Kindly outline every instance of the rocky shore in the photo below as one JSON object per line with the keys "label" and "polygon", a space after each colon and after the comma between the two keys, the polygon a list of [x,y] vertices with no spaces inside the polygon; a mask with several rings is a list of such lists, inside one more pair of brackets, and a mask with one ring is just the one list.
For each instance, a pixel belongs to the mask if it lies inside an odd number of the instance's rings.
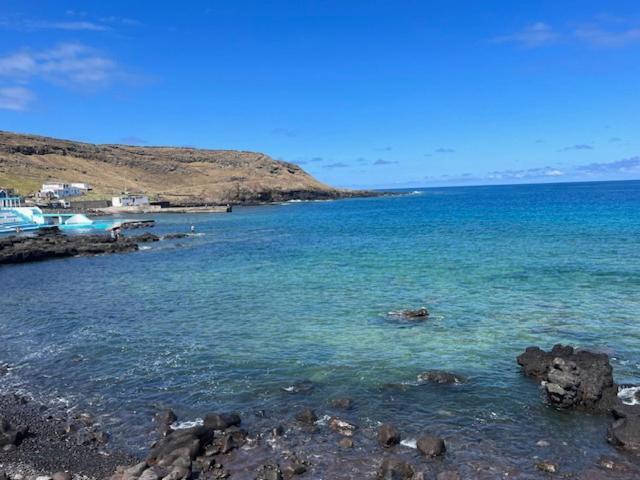
{"label": "rocky shore", "polygon": [[[201,421],[182,429],[174,412],[168,409],[160,410],[148,421],[157,438],[145,453],[139,456],[118,452],[110,447],[109,436],[88,412],[70,413],[48,408],[20,396],[7,394],[0,397],[0,478],[12,480],[59,480],[82,479],[137,480],[239,479],[278,480],[300,478],[321,479],[443,480],[509,478],[572,478],[586,480],[611,479],[628,480],[640,478],[640,405],[625,404],[617,395],[620,388],[613,380],[613,373],[607,355],[557,345],[548,352],[532,346],[517,358],[525,375],[539,381],[548,408],[560,409],[571,415],[611,415],[611,425],[602,443],[609,442],[611,455],[593,458],[591,467],[578,472],[567,471],[560,458],[534,455],[522,461],[530,466],[522,470],[500,465],[500,458],[493,459],[492,464],[472,463],[462,464],[455,461],[456,439],[435,435],[424,425],[422,434],[410,439],[393,423],[382,423],[372,428],[351,421],[351,413],[359,407],[348,397],[329,399],[322,412],[306,407],[292,411],[289,418],[270,418],[268,411],[256,410],[251,418],[242,418],[238,413],[219,411],[205,414]],[[446,388],[472,381],[453,373],[429,370],[418,376],[419,382]],[[283,389],[287,393],[304,396],[314,386],[309,382],[299,382],[300,388]],[[542,451],[552,446],[553,435],[550,431],[551,437],[536,444]]]}
{"label": "rocky shore", "polygon": [[0,265],[24,263],[60,258],[130,252],[137,251],[139,243],[159,241],[159,237],[149,233],[130,237],[122,237],[116,240],[107,235],[64,235],[55,227],[38,231],[35,235],[8,236],[10,237],[0,238]]}

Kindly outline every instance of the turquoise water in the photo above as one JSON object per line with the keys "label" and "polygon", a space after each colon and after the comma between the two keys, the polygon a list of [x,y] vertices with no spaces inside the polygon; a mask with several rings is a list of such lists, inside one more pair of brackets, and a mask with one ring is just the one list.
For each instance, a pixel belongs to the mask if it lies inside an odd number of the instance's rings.
{"label": "turquoise water", "polygon": [[[615,453],[603,440],[609,418],[556,412],[543,405],[536,384],[522,377],[514,358],[531,344],[547,348],[560,342],[610,353],[617,382],[640,384],[640,182],[428,189],[404,196],[238,208],[231,214],[159,215],[154,233],[185,231],[194,223],[200,236],[153,244],[139,253],[63,260],[1,268],[0,331],[3,341],[0,359],[16,366],[3,381],[47,397],[99,411],[118,441],[135,450],[149,434],[148,420],[158,406],[172,406],[182,420],[196,419],[211,410],[238,410],[248,418],[256,409],[265,409],[272,418],[290,418],[297,407],[310,405],[319,413],[330,413],[326,399],[338,396],[354,397],[357,407],[348,418],[373,429],[381,421],[394,421],[409,438],[427,430],[449,439],[452,462],[503,462],[506,468],[526,468],[537,440],[548,439],[555,444],[548,456],[557,456],[577,470],[592,464],[600,454]],[[459,386],[417,386],[416,375],[425,369],[443,369],[468,376],[469,383]],[[427,322],[411,323],[388,317],[388,311],[427,306],[432,314]],[[281,389],[298,380],[311,380],[316,388],[306,395],[289,395]]]}

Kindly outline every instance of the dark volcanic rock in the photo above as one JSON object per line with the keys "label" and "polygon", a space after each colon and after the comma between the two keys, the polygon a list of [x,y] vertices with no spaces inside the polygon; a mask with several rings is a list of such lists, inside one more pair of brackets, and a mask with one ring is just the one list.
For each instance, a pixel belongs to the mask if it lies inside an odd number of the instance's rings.
{"label": "dark volcanic rock", "polygon": [[466,380],[466,378],[460,375],[455,374],[443,371],[435,370],[429,370],[422,373],[417,376],[417,380],[420,382],[426,382],[444,384],[455,384],[464,383]]}
{"label": "dark volcanic rock", "polygon": [[301,380],[297,381],[291,385],[281,388],[286,392],[292,394],[307,394],[311,392],[315,387],[314,383],[309,380]]}
{"label": "dark volcanic rock", "polygon": [[268,462],[258,468],[256,480],[282,480],[283,478],[282,472],[278,464],[274,462]]}
{"label": "dark volcanic rock", "polygon": [[377,480],[410,480],[414,475],[414,470],[412,466],[403,460],[392,458],[387,458],[382,463],[377,473]]}
{"label": "dark volcanic rock", "polygon": [[204,421],[204,426],[216,430],[225,430],[233,426],[241,426],[241,419],[239,415],[234,413],[224,413],[220,414],[210,413],[205,416]]}
{"label": "dark volcanic rock", "polygon": [[423,307],[418,309],[412,310],[404,310],[396,312],[390,312],[390,315],[403,317],[409,319],[424,319],[428,317],[430,312],[425,308]]}
{"label": "dark volcanic rock", "polygon": [[562,408],[574,408],[595,411],[608,411],[617,403],[617,394],[618,388],[613,380],[612,369],[607,355],[602,353],[594,353],[587,351],[576,351],[570,346],[555,345],[550,352],[546,352],[536,347],[528,347],[525,352],[517,358],[518,363],[522,366],[525,374],[541,381],[546,394],[547,400],[550,404]]}
{"label": "dark volcanic rock", "polygon": [[166,234],[162,236],[162,240],[167,240],[180,239],[188,237],[190,235],[187,233],[182,232],[178,232],[176,233],[172,233]]}
{"label": "dark volcanic rock", "polygon": [[26,435],[28,431],[28,427],[24,426],[16,427],[12,426],[5,416],[0,416],[0,448],[19,445],[22,440]]}
{"label": "dark volcanic rock", "polygon": [[396,445],[400,443],[401,437],[400,433],[394,425],[388,423],[381,426],[378,432],[377,437],[378,443],[383,447],[387,448]]}
{"label": "dark volcanic rock", "polygon": [[308,425],[313,425],[319,419],[313,410],[309,408],[305,408],[305,409],[298,413],[295,417],[298,422]]}
{"label": "dark volcanic rock", "polygon": [[124,238],[116,241],[107,236],[99,235],[79,235],[69,236],[61,234],[57,229],[41,230],[36,236],[13,236],[0,239],[0,265],[31,262],[66,257],[104,254],[111,253],[130,252],[138,250],[136,239]]}
{"label": "dark volcanic rock", "polygon": [[170,432],[172,424],[177,421],[177,417],[174,412],[170,409],[166,409],[157,413],[154,417],[154,421],[156,424],[159,432],[163,435],[165,435]]}
{"label": "dark volcanic rock", "polygon": [[137,243],[141,243],[156,242],[160,240],[161,239],[157,236],[148,232],[139,235],[131,237],[131,240]]}
{"label": "dark volcanic rock", "polygon": [[444,440],[440,438],[431,436],[425,436],[417,439],[416,445],[418,450],[424,455],[428,457],[434,457],[442,455],[445,453],[446,449]]}
{"label": "dark volcanic rock", "polygon": [[640,406],[629,406],[625,405],[614,408],[613,413],[615,420],[609,428],[607,436],[607,440],[612,444],[625,450],[640,451]]}
{"label": "dark volcanic rock", "polygon": [[358,427],[356,425],[344,420],[337,417],[332,417],[329,422],[329,427],[333,430],[344,436],[353,436]]}

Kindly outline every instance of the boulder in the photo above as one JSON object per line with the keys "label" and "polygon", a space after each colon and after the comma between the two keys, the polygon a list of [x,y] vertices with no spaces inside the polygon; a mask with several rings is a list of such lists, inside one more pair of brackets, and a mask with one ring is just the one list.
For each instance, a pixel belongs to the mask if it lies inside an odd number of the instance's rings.
{"label": "boulder", "polygon": [[146,460],[150,465],[170,466],[180,458],[186,457],[193,461],[203,450],[206,445],[211,445],[215,437],[215,430],[206,426],[199,426],[190,428],[172,431],[156,443],[150,452]]}
{"label": "boulder", "polygon": [[14,427],[5,417],[0,415],[0,448],[11,446],[18,446],[28,433],[28,427],[22,426]]}
{"label": "boulder", "polygon": [[390,312],[390,315],[395,316],[403,317],[409,319],[426,319],[429,315],[429,311],[424,307],[413,310],[405,310],[394,312]]}
{"label": "boulder", "polygon": [[445,453],[446,449],[444,440],[438,437],[429,436],[425,436],[417,439],[416,446],[421,453],[427,457],[435,457],[443,455]]}
{"label": "boulder", "polygon": [[68,472],[64,471],[61,471],[54,473],[52,477],[52,480],[72,480],[72,475]]}
{"label": "boulder", "polygon": [[400,443],[401,437],[400,433],[394,425],[386,423],[382,425],[379,430],[377,436],[378,443],[383,447],[386,448],[396,445]]}
{"label": "boulder", "polygon": [[164,434],[168,433],[171,425],[177,421],[178,419],[174,412],[170,409],[165,409],[155,414],[154,419],[159,431]]}
{"label": "boulder", "polygon": [[353,448],[354,444],[353,440],[352,439],[347,437],[342,437],[338,443],[338,445],[342,448]]}
{"label": "boulder", "polygon": [[258,468],[257,474],[255,478],[257,480],[283,480],[282,472],[279,466],[276,462],[271,461],[264,464]]}
{"label": "boulder", "polygon": [[290,394],[307,394],[314,390],[315,386],[313,382],[309,380],[300,380],[295,382],[291,385],[282,388],[282,390]]}
{"label": "boulder", "polygon": [[437,480],[461,480],[460,474],[456,471],[454,470],[450,470],[441,472],[437,475]]}
{"label": "boulder", "polygon": [[298,422],[308,425],[314,425],[318,418],[314,411],[310,408],[306,408],[301,411],[297,413],[295,417]]}
{"label": "boulder", "polygon": [[382,463],[377,473],[376,480],[411,480],[415,472],[413,467],[408,463],[400,459],[392,458],[387,458]]}
{"label": "boulder", "polygon": [[617,418],[611,425],[608,430],[607,439],[610,443],[625,450],[640,451],[640,415],[628,415],[628,416]]}
{"label": "boulder", "polygon": [[517,359],[525,374],[540,381],[546,394],[547,402],[554,406],[565,409],[579,409],[598,412],[610,410],[618,403],[617,394],[618,388],[613,379],[612,368],[607,355],[603,353],[595,353],[587,351],[577,351],[569,346],[555,345],[550,352],[546,352],[536,347],[529,347]]}
{"label": "boulder", "polygon": [[205,416],[204,421],[204,426],[211,429],[216,430],[225,430],[233,426],[238,426],[241,424],[241,420],[240,416],[234,413],[221,413],[223,414],[210,413]]}
{"label": "boulder", "polygon": [[466,378],[460,375],[443,371],[437,370],[429,370],[422,373],[417,376],[417,380],[420,382],[426,382],[442,384],[458,384],[466,382]]}
{"label": "boulder", "polygon": [[547,473],[556,473],[559,471],[559,467],[557,463],[551,461],[546,460],[539,462],[536,464],[536,468],[541,471]]}
{"label": "boulder", "polygon": [[332,417],[329,422],[329,427],[333,430],[344,436],[353,436],[357,428],[357,426],[345,420],[341,419],[337,417]]}

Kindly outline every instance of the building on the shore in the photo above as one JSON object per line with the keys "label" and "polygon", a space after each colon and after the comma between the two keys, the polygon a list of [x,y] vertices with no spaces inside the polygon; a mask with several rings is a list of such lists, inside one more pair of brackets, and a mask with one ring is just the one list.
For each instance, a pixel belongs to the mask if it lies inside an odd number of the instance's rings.
{"label": "building on the shore", "polygon": [[21,206],[21,198],[15,194],[14,190],[8,189],[0,188],[0,208],[15,208]]}
{"label": "building on the shore", "polygon": [[141,194],[130,194],[126,193],[119,196],[112,197],[112,207],[126,207],[149,206],[150,204],[149,199],[147,195]]}
{"label": "building on the shore", "polygon": [[87,183],[75,183],[53,182],[47,182],[42,184],[40,191],[37,195],[40,198],[55,198],[57,199],[69,197],[80,196],[86,194],[91,188]]}

